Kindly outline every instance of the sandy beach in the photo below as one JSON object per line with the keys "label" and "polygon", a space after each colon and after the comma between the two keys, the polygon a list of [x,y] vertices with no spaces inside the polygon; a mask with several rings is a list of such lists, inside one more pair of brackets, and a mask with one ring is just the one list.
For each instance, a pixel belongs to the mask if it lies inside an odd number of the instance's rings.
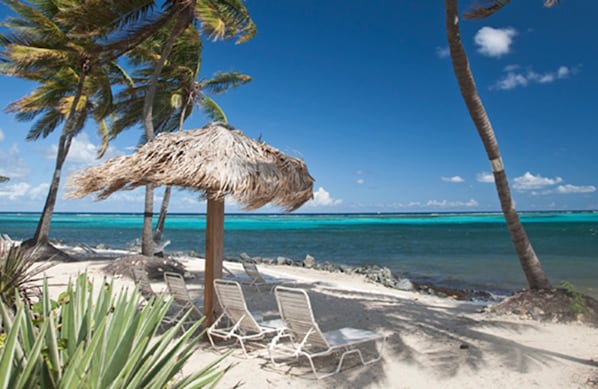
{"label": "sandy beach", "polygon": [[[528,388],[598,388],[598,329],[579,323],[564,324],[540,322],[517,316],[498,316],[484,309],[486,304],[460,301],[391,289],[367,281],[363,276],[324,272],[296,267],[260,265],[259,270],[272,281],[284,281],[307,290],[312,301],[314,313],[323,331],[349,326],[383,333],[387,338],[382,360],[365,368],[350,358],[342,372],[324,380],[316,380],[305,360],[279,369],[272,367],[266,350],[257,349],[249,359],[237,348],[221,365],[235,364],[217,387],[228,388],[238,385],[248,388]],[[86,270],[98,288],[106,275],[102,269],[109,261],[92,260],[73,263],[59,263],[46,271],[54,298],[63,289],[69,279]],[[273,294],[243,286],[250,310],[274,315],[277,310]],[[190,372],[207,364],[222,355],[206,341],[200,344],[193,357],[185,367],[183,372]],[[191,293],[198,297],[204,292],[201,283],[204,261],[196,258],[178,258],[195,278],[187,281]],[[133,280],[118,275],[114,280],[116,288],[133,286]],[[244,277],[240,263],[225,262],[225,266],[239,277]],[[166,287],[163,282],[155,282],[152,286],[157,293]]]}

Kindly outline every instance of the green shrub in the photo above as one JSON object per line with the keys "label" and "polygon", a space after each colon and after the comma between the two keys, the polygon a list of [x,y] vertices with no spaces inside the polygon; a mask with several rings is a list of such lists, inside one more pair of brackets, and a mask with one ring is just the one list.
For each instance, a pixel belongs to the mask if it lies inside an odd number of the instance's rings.
{"label": "green shrub", "polygon": [[14,245],[8,246],[0,245],[0,299],[12,307],[14,307],[15,301],[15,296],[20,296],[28,301],[32,295],[39,293],[38,287],[34,285],[39,284],[40,279],[39,275],[52,265],[48,263],[41,264],[36,262],[31,258],[25,255],[24,251],[18,246]]}
{"label": "green shrub", "polygon": [[568,292],[572,296],[572,300],[570,306],[573,313],[578,314],[582,314],[586,312],[585,304],[585,300],[583,294],[576,290],[574,286],[571,282],[567,281],[561,281],[560,286]]}
{"label": "green shrub", "polygon": [[159,329],[171,302],[156,299],[141,307],[141,296],[136,287],[129,296],[126,290],[113,294],[113,284],[105,283],[95,298],[93,288],[86,275],[82,274],[75,280],[75,287],[72,282],[54,305],[49,299],[47,284],[44,280],[42,300],[32,310],[21,300],[17,299],[15,312],[4,302],[0,302],[0,327],[5,335],[4,341],[0,348],[0,388],[88,388],[92,389],[117,388],[200,388],[214,385],[226,371],[215,368],[224,356],[198,372],[186,377],[180,377],[181,368],[194,352],[200,336],[201,320],[177,337],[185,318],[176,325],[159,334]]}

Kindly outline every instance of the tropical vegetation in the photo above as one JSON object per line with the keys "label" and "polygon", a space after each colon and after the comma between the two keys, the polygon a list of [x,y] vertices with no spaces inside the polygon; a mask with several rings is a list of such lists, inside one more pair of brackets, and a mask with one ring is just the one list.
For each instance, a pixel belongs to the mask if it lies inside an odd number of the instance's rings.
{"label": "tropical vegetation", "polygon": [[30,121],[36,119],[27,136],[28,141],[51,135],[61,124],[62,128],[58,143],[55,167],[44,208],[33,239],[25,242],[25,246],[50,246],[48,240],[52,215],[55,207],[62,169],[74,137],[82,130],[89,119],[93,119],[98,125],[104,139],[108,139],[105,119],[112,113],[113,85],[129,83],[127,74],[113,59],[105,58],[101,60],[95,54],[98,50],[100,40],[110,30],[94,31],[83,31],[78,20],[67,15],[74,8],[88,12],[97,12],[97,2],[59,2],[48,0],[35,0],[29,4],[16,0],[2,0],[16,15],[7,18],[1,25],[7,31],[0,36],[0,73],[25,79],[36,83],[37,87],[28,95],[13,102],[7,107],[7,112],[15,113],[18,121]]}
{"label": "tropical vegetation", "polygon": [[[155,95],[163,69],[169,66],[168,60],[177,40],[190,39],[189,46],[201,44],[200,35],[214,40],[236,38],[239,44],[255,36],[255,26],[242,0],[168,0],[159,3],[147,0],[122,2],[104,1],[82,2],[59,0],[32,0],[28,3],[17,0],[0,0],[15,13],[1,24],[4,33],[0,35],[0,74],[23,78],[38,84],[32,93],[14,102],[6,109],[22,121],[36,120],[27,137],[28,141],[46,137],[62,125],[57,151],[55,167],[45,204],[34,237],[23,245],[36,248],[35,252],[45,256],[60,253],[48,243],[51,220],[57,198],[62,169],[73,139],[91,118],[97,125],[103,141],[99,156],[106,150],[110,131],[107,124],[116,112],[114,91],[135,87],[123,67],[123,56],[151,39],[154,46],[159,48],[151,61],[151,71],[146,73],[142,120],[147,141],[155,135],[153,120],[161,121],[164,116],[155,118],[153,113]],[[152,255],[151,220],[153,201],[153,190],[147,190],[146,197],[142,253]],[[190,69],[199,69],[200,56],[191,50],[189,56],[197,61]],[[211,101],[203,99],[206,107]],[[130,59],[139,54],[131,54]]]}
{"label": "tropical vegetation", "polygon": [[[156,133],[182,131],[184,122],[193,112],[195,107],[201,108],[204,115],[211,121],[227,122],[228,120],[223,110],[212,97],[251,81],[251,76],[237,72],[218,72],[208,79],[199,77],[202,51],[202,42],[194,25],[190,25],[174,42],[169,58],[156,82],[158,86],[156,90],[153,106],[153,126]],[[142,124],[145,98],[150,87],[149,83],[156,64],[160,57],[161,45],[169,31],[165,28],[153,37],[132,50],[127,56],[136,69],[132,75],[134,87],[124,89],[118,96],[116,104],[117,119],[111,127],[111,137],[115,137],[127,128]],[[162,234],[170,196],[171,187],[167,186],[164,192],[160,213],[153,238],[155,242],[160,242]],[[143,136],[140,141],[141,145],[147,141],[147,137]]]}
{"label": "tropical vegetation", "polygon": [[0,388],[109,388],[200,388],[212,385],[220,379],[227,369],[215,368],[221,358],[192,374],[183,377],[180,372],[195,350],[202,333],[198,331],[202,321],[197,322],[178,337],[183,321],[161,332],[162,323],[172,300],[152,299],[140,309],[141,296],[136,288],[129,295],[126,290],[115,293],[112,283],[105,283],[99,291],[94,291],[92,283],[83,272],[74,282],[70,282],[66,290],[56,302],[49,299],[48,283],[44,280],[41,300],[32,307],[19,298],[14,307],[0,300]]}

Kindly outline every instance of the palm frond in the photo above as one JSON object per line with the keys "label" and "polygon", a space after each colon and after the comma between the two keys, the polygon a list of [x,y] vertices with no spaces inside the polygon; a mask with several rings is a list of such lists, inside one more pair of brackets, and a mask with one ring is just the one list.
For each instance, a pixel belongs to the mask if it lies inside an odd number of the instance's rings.
{"label": "palm frond", "polygon": [[228,121],[226,116],[224,112],[218,104],[214,100],[207,96],[202,96],[199,102],[200,107],[201,106],[204,113],[211,121],[218,122],[227,123]]}
{"label": "palm frond", "polygon": [[57,128],[64,120],[64,115],[54,110],[48,110],[42,117],[37,120],[31,128],[26,138],[28,140],[36,140],[41,137],[45,138]]}
{"label": "palm frond", "polygon": [[464,19],[480,19],[488,17],[497,12],[501,9],[506,5],[512,1],[510,0],[486,0],[485,4],[481,5],[476,3],[469,11],[464,12]]}
{"label": "palm frond", "polygon": [[219,94],[225,92],[230,89],[249,83],[252,79],[251,76],[237,72],[217,72],[211,79],[204,82],[202,89],[212,94]]}
{"label": "palm frond", "polygon": [[200,21],[202,32],[207,35],[210,39],[215,40],[228,39],[237,37],[236,43],[242,43],[246,42],[254,37],[257,31],[255,24],[251,18],[247,9],[241,0],[199,0],[196,5],[195,12],[195,17]]}

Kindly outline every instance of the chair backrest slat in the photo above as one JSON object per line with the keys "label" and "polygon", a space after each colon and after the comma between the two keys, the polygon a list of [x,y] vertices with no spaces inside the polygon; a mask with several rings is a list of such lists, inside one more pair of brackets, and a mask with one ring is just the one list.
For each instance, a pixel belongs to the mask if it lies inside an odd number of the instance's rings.
{"label": "chair backrest slat", "polygon": [[287,326],[291,334],[296,342],[301,342],[305,339],[304,348],[311,349],[309,348],[328,349],[330,346],[324,337],[314,317],[309,297],[306,291],[301,289],[278,286],[275,289],[275,294],[280,314]]}
{"label": "chair backrest slat", "polygon": [[215,291],[220,305],[223,310],[232,322],[236,324],[239,323],[239,331],[243,333],[259,332],[261,331],[260,327],[248,309],[246,303],[243,292],[239,284],[235,281],[230,280],[216,279],[214,282]]}
{"label": "chair backrest slat", "polygon": [[185,283],[184,278],[180,274],[171,272],[164,272],[164,279],[170,294],[172,294],[175,300],[180,303],[193,303],[189,293]]}
{"label": "chair backrest slat", "polygon": [[248,276],[252,279],[252,281],[259,283],[266,283],[265,279],[263,278],[258,269],[256,264],[251,262],[243,261],[242,263],[244,270]]}

